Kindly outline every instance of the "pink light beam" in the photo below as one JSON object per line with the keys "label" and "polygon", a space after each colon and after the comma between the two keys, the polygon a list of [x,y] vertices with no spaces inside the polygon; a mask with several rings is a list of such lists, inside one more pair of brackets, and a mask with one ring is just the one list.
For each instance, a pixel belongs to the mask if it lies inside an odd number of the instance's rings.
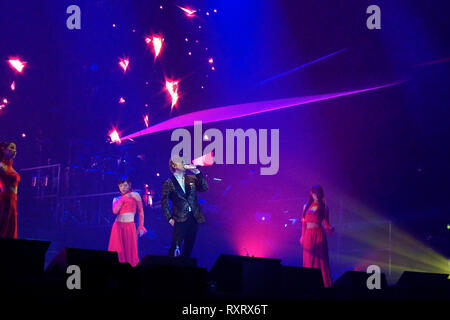
{"label": "pink light beam", "polygon": [[248,116],[261,113],[278,110],[291,107],[322,101],[328,100],[351,95],[378,90],[384,88],[395,86],[405,82],[407,80],[402,80],[385,84],[374,87],[370,87],[357,90],[336,92],[317,95],[281,99],[277,100],[270,100],[254,102],[250,103],[233,105],[222,107],[207,109],[178,116],[126,136],[122,138],[124,140],[162,131],[184,127],[193,126],[195,121],[201,121],[204,123],[210,123]]}

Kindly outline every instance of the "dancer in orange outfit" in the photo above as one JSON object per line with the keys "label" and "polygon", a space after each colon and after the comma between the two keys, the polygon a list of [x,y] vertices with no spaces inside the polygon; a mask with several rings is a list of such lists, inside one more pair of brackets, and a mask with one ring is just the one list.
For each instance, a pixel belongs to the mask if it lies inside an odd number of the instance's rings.
{"label": "dancer in orange outfit", "polygon": [[[117,216],[112,228],[108,249],[108,251],[114,251],[118,252],[119,262],[129,262],[133,267],[137,265],[139,261],[137,246],[137,233],[141,236],[147,232],[144,226],[144,214],[142,200],[140,196],[137,192],[132,192],[131,187],[131,182],[127,179],[121,179],[118,184],[121,194],[121,196],[114,198],[112,207],[113,211]],[[134,217],[137,210],[139,214],[139,226],[137,232]]]}
{"label": "dancer in orange outfit", "polygon": [[16,145],[12,142],[2,142],[0,145],[0,221],[0,238],[17,238],[17,198],[18,186],[20,179],[20,175],[13,169],[13,161],[17,154]]}

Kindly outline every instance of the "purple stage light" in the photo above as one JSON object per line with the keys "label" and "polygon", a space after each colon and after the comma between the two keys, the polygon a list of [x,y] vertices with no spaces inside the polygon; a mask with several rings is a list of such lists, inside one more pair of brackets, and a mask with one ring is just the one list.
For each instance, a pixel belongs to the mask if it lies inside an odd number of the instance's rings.
{"label": "purple stage light", "polygon": [[278,110],[295,106],[332,99],[355,94],[372,91],[397,85],[406,81],[402,80],[374,87],[350,91],[346,91],[316,95],[312,96],[298,97],[275,100],[260,101],[256,102],[228,106],[215,108],[194,112],[179,116],[157,124],[143,130],[133,133],[122,138],[124,140],[141,136],[162,131],[184,127],[193,126],[195,121],[201,121],[204,123],[209,123],[221,121],[248,116],[261,113]]}
{"label": "purple stage light", "polygon": [[266,83],[279,78],[296,71],[307,66],[315,63],[335,55],[344,51],[348,49],[342,49],[337,51],[317,59],[304,64],[290,70],[277,75],[262,81],[262,82],[259,83],[259,85]]}

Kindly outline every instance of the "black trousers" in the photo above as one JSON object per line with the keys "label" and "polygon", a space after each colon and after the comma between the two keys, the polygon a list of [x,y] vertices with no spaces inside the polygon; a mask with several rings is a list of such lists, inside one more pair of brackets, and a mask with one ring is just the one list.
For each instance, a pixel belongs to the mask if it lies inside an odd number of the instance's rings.
{"label": "black trousers", "polygon": [[195,240],[198,229],[198,224],[192,214],[188,214],[188,219],[184,222],[175,222],[173,229],[171,248],[169,250],[169,256],[174,256],[174,252],[177,245],[178,245],[181,251],[181,257],[187,258],[191,255]]}

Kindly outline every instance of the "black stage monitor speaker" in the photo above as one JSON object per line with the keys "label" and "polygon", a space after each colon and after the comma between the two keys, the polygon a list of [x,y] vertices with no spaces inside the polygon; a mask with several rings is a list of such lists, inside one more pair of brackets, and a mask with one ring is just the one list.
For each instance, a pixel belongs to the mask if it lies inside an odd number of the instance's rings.
{"label": "black stage monitor speaker", "polygon": [[[353,292],[368,291],[369,289],[367,283],[367,281],[372,274],[364,272],[354,271],[347,271],[333,283],[333,288],[346,289],[352,290]],[[387,281],[384,273],[379,274],[381,278],[380,285],[380,289],[387,289]]]}
{"label": "black stage monitor speaker", "polygon": [[409,288],[422,288],[426,287],[431,288],[440,288],[448,286],[449,282],[449,274],[440,274],[432,273],[418,272],[404,271],[398,281],[397,284],[398,287]]}
{"label": "black stage monitor speaker", "polygon": [[76,265],[81,266],[81,265],[90,266],[105,266],[117,264],[119,262],[117,252],[104,251],[98,250],[94,250],[71,248],[65,248],[58,253],[52,260],[47,267],[46,272],[57,274],[66,274],[66,270],[68,266],[72,265]]}
{"label": "black stage monitor speaker", "polygon": [[194,298],[206,297],[207,289],[207,270],[204,268],[198,268],[196,259],[166,256],[150,255],[146,255],[139,263],[135,269],[138,275],[141,289],[140,294],[144,298],[165,299]]}
{"label": "black stage monitor speaker", "polygon": [[426,289],[424,288],[433,289],[450,289],[450,283],[449,274],[442,274],[432,273],[418,272],[404,271],[401,276],[397,282],[396,286],[400,288],[413,289]]}
{"label": "black stage monitor speaker", "polygon": [[289,266],[282,266],[283,288],[283,292],[285,297],[292,298],[315,292],[319,290],[324,288],[324,285],[321,270],[313,268],[305,268]]}
{"label": "black stage monitor speaker", "polygon": [[0,238],[0,255],[1,259],[0,266],[0,282],[4,282],[1,280],[8,280],[9,282],[22,281],[27,281],[31,278],[43,275],[44,271],[45,254],[50,244],[49,241],[30,240],[20,239],[6,239]]}
{"label": "black stage monitor speaker", "polygon": [[151,254],[147,255],[142,259],[140,261],[137,266],[138,267],[144,267],[153,265],[172,266],[178,266],[197,267],[197,262],[195,258],[187,258],[167,256],[157,255],[149,255]]}
{"label": "black stage monitor speaker", "polygon": [[[70,248],[65,248],[59,252],[47,266],[46,273],[49,278],[59,280],[59,289],[66,289],[66,281],[71,274],[67,274],[67,268],[72,265],[80,267],[81,281],[81,288],[80,292],[88,294],[101,292],[106,294],[112,287],[117,285],[115,278],[122,265],[126,265],[131,269],[130,264],[119,264],[117,252]],[[72,290],[73,293],[78,290]]]}
{"label": "black stage monitor speaker", "polygon": [[210,278],[215,285],[218,292],[238,294],[245,296],[279,296],[281,292],[282,282],[282,276],[281,259],[258,258],[221,254],[210,271]]}

